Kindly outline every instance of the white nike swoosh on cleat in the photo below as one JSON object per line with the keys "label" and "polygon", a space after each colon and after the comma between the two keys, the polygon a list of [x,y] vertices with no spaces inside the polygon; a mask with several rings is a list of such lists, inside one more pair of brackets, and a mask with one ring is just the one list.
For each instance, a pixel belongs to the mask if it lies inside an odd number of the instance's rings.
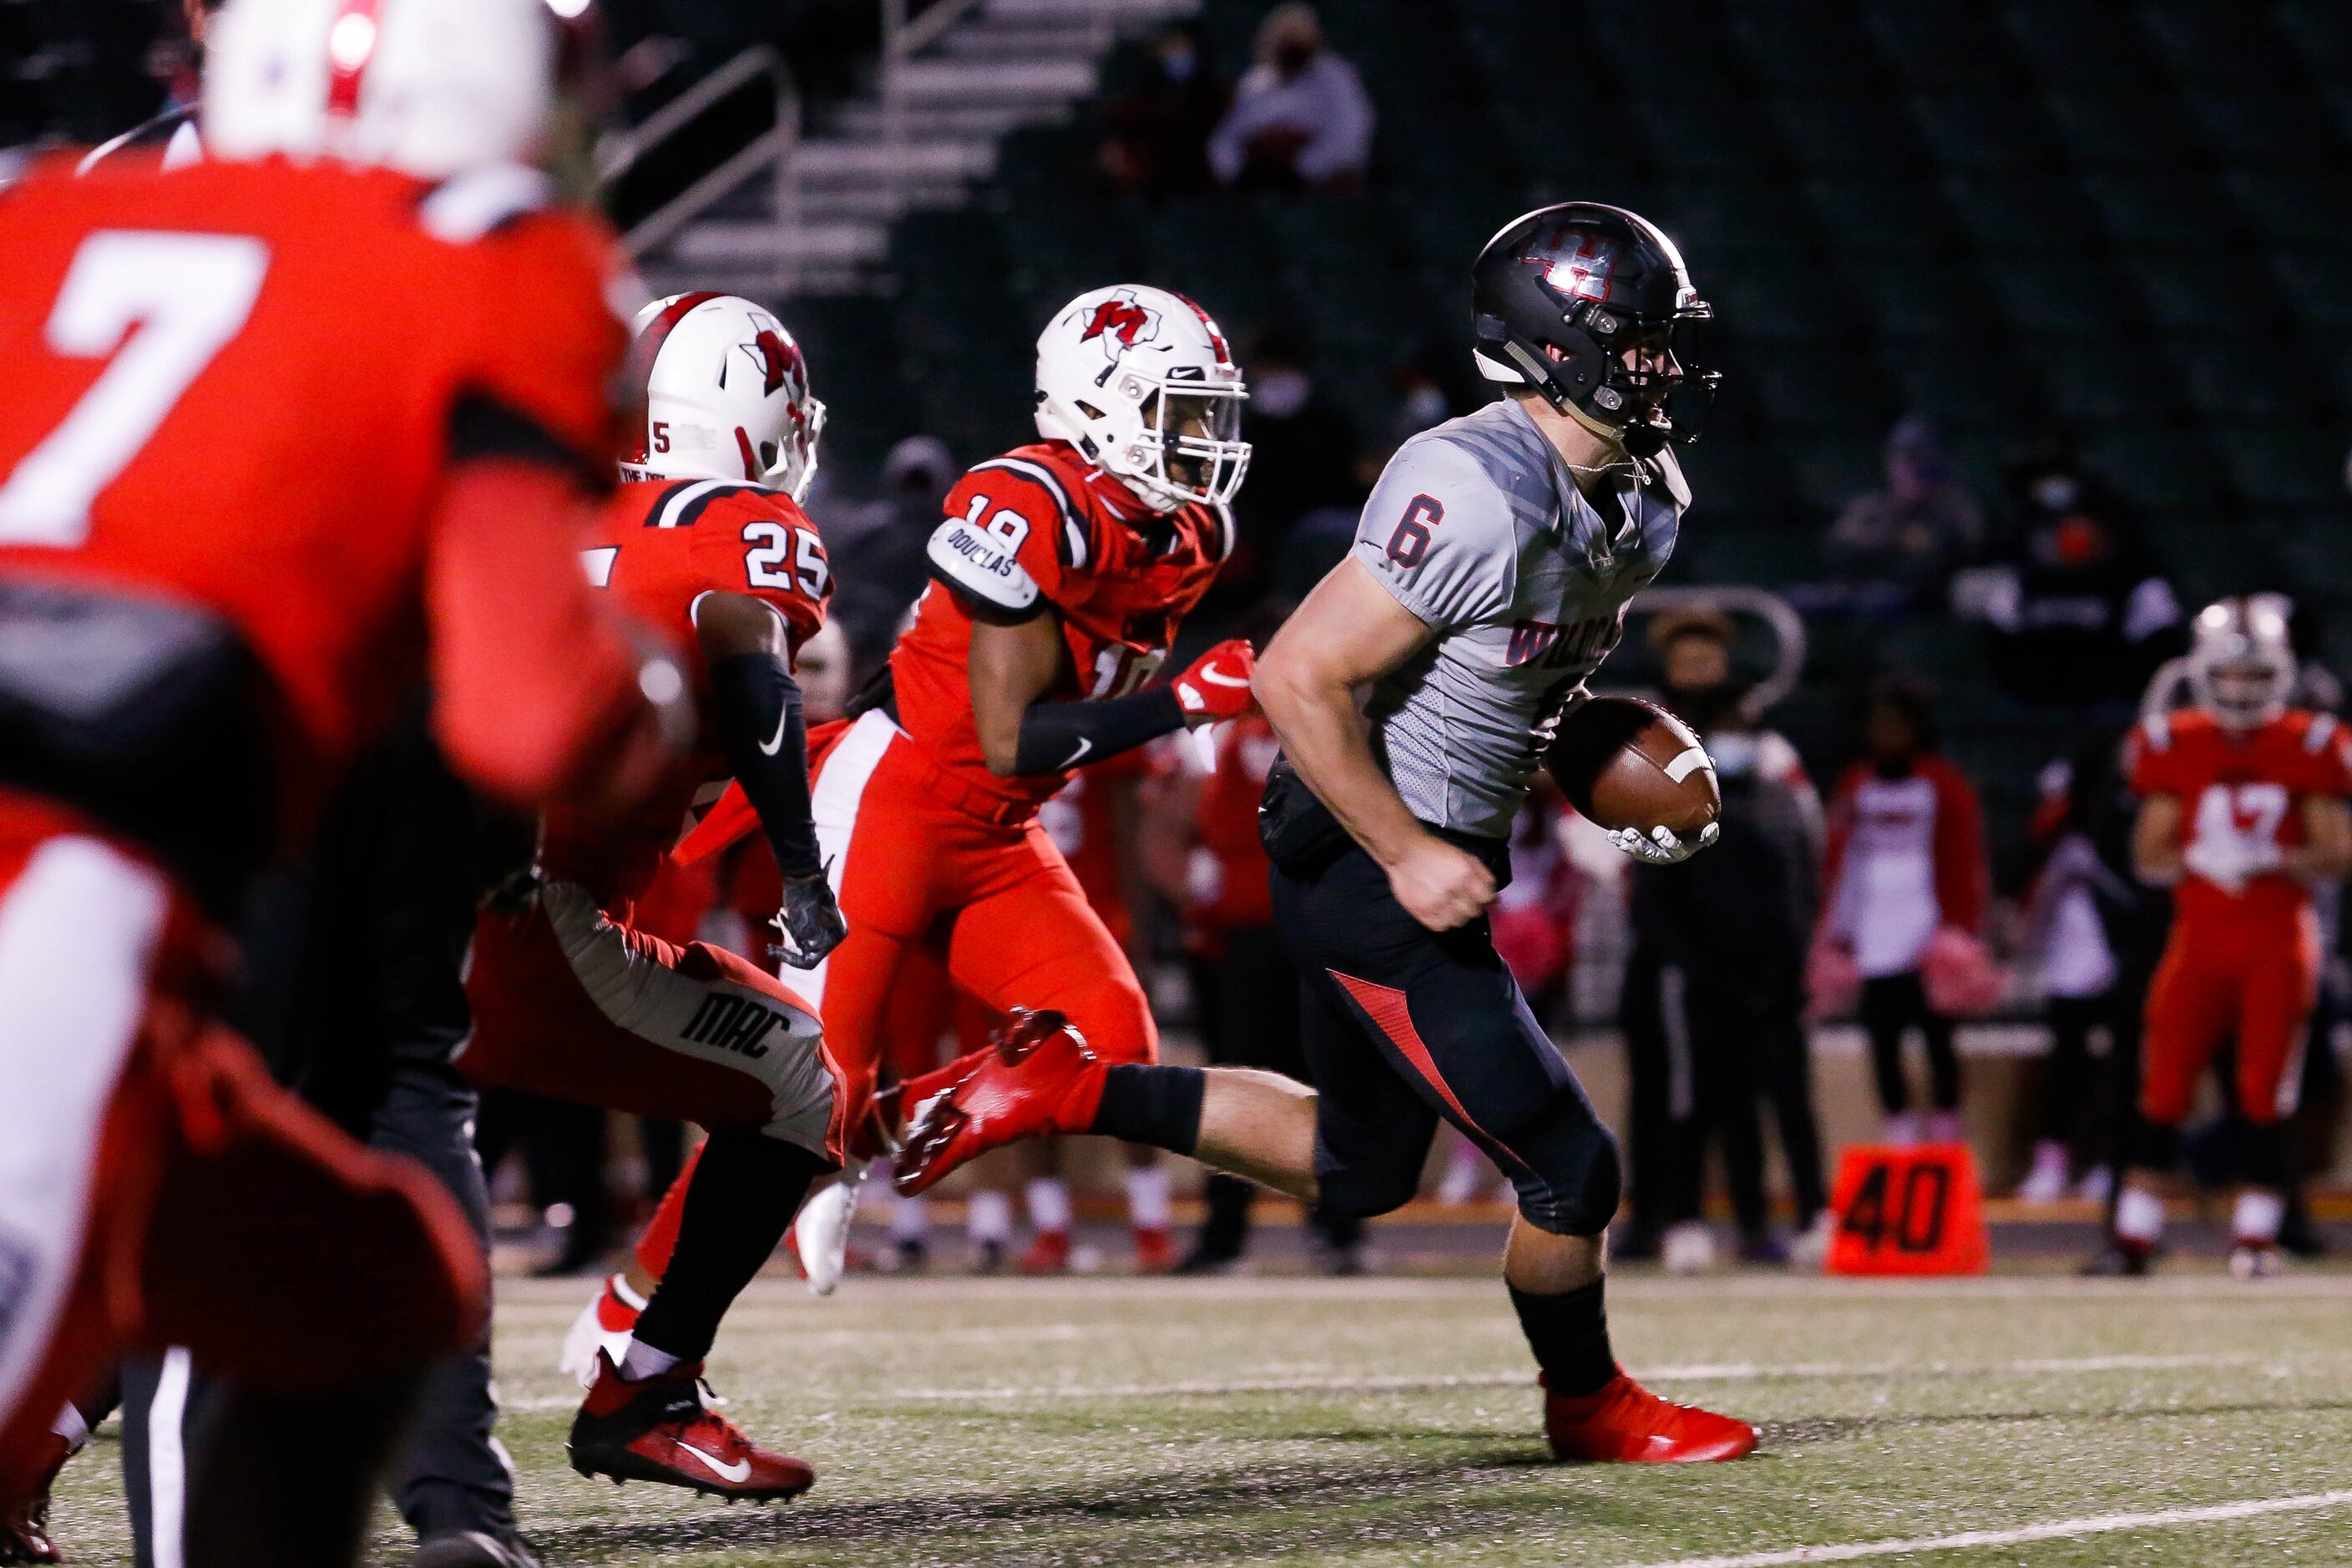
{"label": "white nike swoosh on cleat", "polygon": [[752,1467],[748,1459],[737,1461],[731,1464],[724,1463],[689,1444],[677,1440],[675,1447],[702,1461],[714,1474],[731,1484],[740,1484],[749,1479]]}

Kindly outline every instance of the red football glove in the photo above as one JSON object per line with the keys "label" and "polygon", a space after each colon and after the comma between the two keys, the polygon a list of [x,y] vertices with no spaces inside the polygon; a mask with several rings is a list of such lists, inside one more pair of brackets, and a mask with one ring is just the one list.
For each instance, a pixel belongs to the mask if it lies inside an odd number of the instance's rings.
{"label": "red football glove", "polygon": [[1250,687],[1255,664],[1252,646],[1244,638],[1218,643],[1174,679],[1171,684],[1190,725],[1234,719],[1253,710],[1256,705]]}

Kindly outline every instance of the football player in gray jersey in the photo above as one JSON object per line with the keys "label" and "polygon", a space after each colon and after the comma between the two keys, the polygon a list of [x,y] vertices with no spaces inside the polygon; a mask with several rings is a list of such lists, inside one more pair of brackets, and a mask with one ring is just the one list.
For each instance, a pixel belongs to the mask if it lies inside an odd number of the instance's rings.
{"label": "football player in gray jersey", "polygon": [[[1304,973],[1300,1039],[1313,1087],[1254,1070],[1103,1064],[1055,1014],[1028,1015],[958,1086],[916,1111],[898,1168],[902,1189],[919,1190],[983,1149],[1026,1136],[1096,1131],[1174,1150],[1346,1215],[1383,1214],[1412,1197],[1439,1119],[1449,1120],[1509,1173],[1519,1197],[1503,1273],[1544,1384],[1546,1436],[1560,1459],[1666,1461],[1734,1459],[1755,1447],[1748,1425],[1657,1398],[1616,1367],[1602,1311],[1602,1240],[1621,1194],[1617,1148],[1495,951],[1485,913],[1507,869],[1507,832],[1559,716],[1618,639],[1628,602],[1664,566],[1689,497],[1668,442],[1688,438],[1715,378],[1682,363],[1684,330],[1709,314],[1671,240],[1637,215],[1593,203],[1567,203],[1524,216],[1493,237],[1473,267],[1476,363],[1506,398],[1407,442],[1369,500],[1351,552],[1316,588],[1259,660],[1255,690],[1285,748],[1261,808],[1276,922]],[[1620,847],[1651,859],[1677,859],[1700,846],[1663,835],[1619,834]]]}

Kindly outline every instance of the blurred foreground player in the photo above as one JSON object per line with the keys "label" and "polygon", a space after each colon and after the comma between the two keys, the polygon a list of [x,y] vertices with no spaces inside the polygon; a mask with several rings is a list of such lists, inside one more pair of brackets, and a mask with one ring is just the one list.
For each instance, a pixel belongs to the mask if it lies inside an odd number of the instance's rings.
{"label": "blurred foreground player", "polygon": [[[0,1489],[14,1490],[45,1458],[50,1416],[102,1361],[125,1346],[178,1344],[241,1386],[191,1488],[187,1561],[327,1563],[349,1557],[397,1375],[470,1340],[480,1320],[483,1270],[455,1205],[411,1163],[366,1152],[278,1090],[215,1012],[230,921],[255,872],[307,837],[337,775],[431,676],[436,740],[461,774],[499,799],[526,805],[574,788],[593,754],[598,789],[624,798],[658,769],[678,675],[667,656],[642,653],[566,570],[583,489],[616,434],[605,391],[624,339],[609,305],[622,274],[602,227],[548,211],[549,182],[518,162],[542,151],[562,52],[553,16],[534,0],[236,1],[212,25],[203,130],[213,162],[166,172],[126,156],[72,181],[45,171],[0,198],[0,345],[17,375],[0,420],[0,1234],[12,1310],[0,1319]],[[310,1463],[292,1488],[262,1433],[301,1428]]]}
{"label": "blurred foreground player", "polygon": [[570,1461],[579,1472],[675,1485],[731,1500],[792,1498],[814,1479],[802,1461],[760,1449],[704,1401],[699,1375],[724,1310],[772,1252],[812,1182],[837,1165],[844,1106],[814,1009],[763,969],[707,942],[672,943],[633,927],[631,918],[697,799],[712,799],[729,776],[751,802],[783,878],[778,953],[803,964],[822,962],[844,933],[811,818],[804,716],[792,655],[823,623],[832,577],[821,538],[797,502],[814,474],[822,416],[797,345],[770,311],[732,296],[688,292],[646,309],[633,355],[646,385],[646,426],[623,487],[582,555],[591,580],[648,624],[680,637],[708,745],[679,761],[631,819],[615,828],[558,808],[546,818],[536,876],[480,919],[468,984],[477,1029],[459,1063],[476,1081],[706,1126],[711,1135],[696,1160],[674,1254],[631,1339],[604,1352],[570,1437]]}
{"label": "blurred foreground player", "polygon": [[2297,672],[2283,606],[2269,595],[2216,602],[2197,616],[2189,668],[2195,706],[2147,719],[2132,734],[2127,763],[2132,789],[2142,797],[2132,851],[2142,880],[2175,889],[2173,930],[2147,995],[2137,1133],[2117,1198],[2107,1271],[2145,1274],[2160,1245],[2165,1214],[2159,1180],[2174,1165],[2197,1084],[2222,1044],[2235,1039],[2234,1098],[2249,1140],[2237,1163],[2246,1177],[2232,1211],[2231,1272],[2247,1279],[2274,1273],[2292,1151],[2282,1122],[2293,1111],[2321,957],[2311,887],[2352,872],[2352,738],[2334,717],[2289,708]]}
{"label": "blurred foreground player", "polygon": [[[1568,203],[1525,215],[1492,238],[1475,266],[1476,364],[1508,397],[1406,442],[1368,500],[1351,554],[1319,584],[1270,646],[1257,685],[1285,752],[1262,807],[1276,921],[1306,973],[1302,1042],[1313,1089],[1268,1072],[1107,1063],[1056,1013],[1028,1014],[951,1089],[911,1110],[898,1184],[917,1191],[983,1150],[1024,1137],[1086,1131],[1155,1144],[1356,1215],[1390,1212],[1412,1197],[1439,1119],[1449,1120],[1502,1166],[1520,1195],[1504,1275],[1542,1375],[1548,1439],[1558,1458],[1656,1461],[1734,1459],[1755,1447],[1750,1426],[1650,1394],[1614,1364],[1603,1314],[1602,1235],[1620,1202],[1618,1150],[1495,950],[1485,912],[1508,864],[1507,833],[1560,716],[1618,639],[1629,600],[1664,566],[1689,496],[1666,440],[1696,433],[1667,406],[1677,389],[1712,384],[1677,362],[1679,330],[1708,314],[1669,238],[1636,215],[1597,204]],[[1675,860],[1698,847],[1662,828],[1612,832],[1612,842],[1647,860]]]}

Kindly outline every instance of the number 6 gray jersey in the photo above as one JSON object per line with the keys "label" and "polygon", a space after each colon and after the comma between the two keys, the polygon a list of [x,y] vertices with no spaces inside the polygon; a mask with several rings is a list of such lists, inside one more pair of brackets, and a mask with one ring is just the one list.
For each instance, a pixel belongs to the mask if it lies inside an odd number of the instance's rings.
{"label": "number 6 gray jersey", "polygon": [[1412,437],[1392,458],[1365,507],[1351,553],[1434,635],[1426,647],[1375,684],[1368,710],[1374,752],[1412,814],[1431,825],[1488,837],[1506,835],[1564,707],[1619,640],[1628,602],[1660,573],[1673,549],[1688,493],[1670,450],[1648,461],[1643,480],[1622,480],[1609,520],[1579,492],[1568,466],[1524,410],[1507,398]]}

